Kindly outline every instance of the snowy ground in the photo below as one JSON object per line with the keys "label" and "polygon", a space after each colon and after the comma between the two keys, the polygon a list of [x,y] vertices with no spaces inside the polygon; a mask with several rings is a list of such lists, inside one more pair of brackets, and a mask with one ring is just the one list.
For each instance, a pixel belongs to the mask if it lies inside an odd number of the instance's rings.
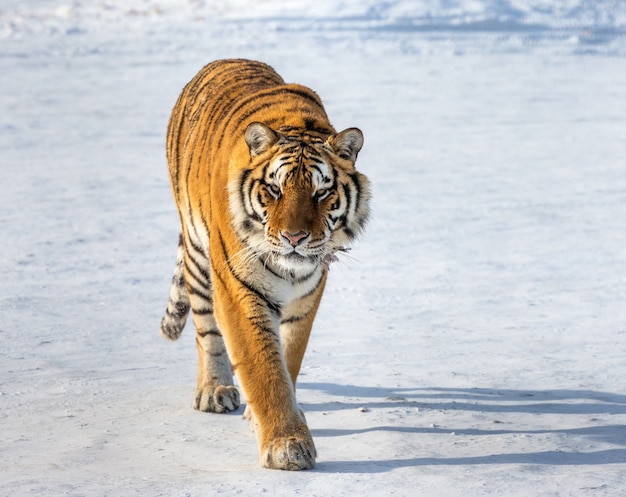
{"label": "snowy ground", "polygon": [[[141,496],[271,495],[338,496],[623,496],[626,487],[626,3],[618,1],[463,0],[437,1],[318,0],[314,2],[138,0],[122,1],[3,0],[0,15],[0,495]],[[222,416],[198,413],[190,408],[195,379],[194,334],[191,325],[175,345],[157,336],[174,262],[178,225],[166,175],[164,135],[169,112],[182,86],[209,60],[233,56],[261,59],[273,65],[287,80],[310,85],[322,96],[335,127],[360,126],[367,140],[358,164],[374,183],[374,218],[365,237],[344,261],[334,266],[303,369],[298,394],[315,438],[320,458],[316,470],[296,474],[259,469],[254,438],[238,413]]]}

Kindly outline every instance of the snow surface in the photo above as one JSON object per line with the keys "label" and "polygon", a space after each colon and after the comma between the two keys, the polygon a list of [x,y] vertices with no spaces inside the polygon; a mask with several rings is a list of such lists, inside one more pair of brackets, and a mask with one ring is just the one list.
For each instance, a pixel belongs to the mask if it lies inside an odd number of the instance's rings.
{"label": "snow surface", "polygon": [[[119,1],[3,0],[0,18],[0,495],[141,496],[270,495],[275,496],[624,496],[626,488],[626,2],[606,0],[424,0],[208,1],[140,0]],[[317,469],[299,474],[259,469],[255,440],[240,415],[208,415],[191,410],[196,360],[192,325],[174,345],[157,335],[174,264],[178,224],[166,173],[164,137],[169,112],[184,84],[208,61],[232,56],[260,59],[273,65],[286,80],[306,84],[321,94],[335,127],[360,126],[367,140],[358,164],[374,183],[374,217],[365,237],[333,270],[301,374],[298,394],[320,452]]]}

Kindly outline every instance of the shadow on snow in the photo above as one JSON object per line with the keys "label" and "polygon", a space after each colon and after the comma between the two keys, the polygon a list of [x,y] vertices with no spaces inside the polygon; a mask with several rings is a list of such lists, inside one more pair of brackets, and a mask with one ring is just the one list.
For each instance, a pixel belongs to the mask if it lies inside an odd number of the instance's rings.
{"label": "shadow on snow", "polygon": [[[298,389],[307,389],[323,391],[331,395],[352,398],[355,402],[340,402],[336,401],[322,404],[305,404],[305,411],[330,411],[355,408],[366,403],[365,407],[378,408],[389,408],[401,405],[427,409],[476,411],[490,413],[575,414],[626,414],[626,395],[585,390],[516,390],[473,388],[469,389],[447,388],[399,388],[365,387],[324,383],[305,383],[298,383]],[[367,398],[383,399],[367,403]]]}
{"label": "shadow on snow", "polygon": [[[300,383],[297,388],[323,391],[331,395],[343,397],[342,401],[335,401],[319,404],[302,404],[304,411],[324,411],[328,412],[363,407],[372,410],[384,408],[413,407],[425,410],[467,411],[489,413],[512,413],[574,415],[626,415],[626,395],[585,390],[535,390],[424,388],[420,389],[400,388],[365,387],[324,383]],[[356,461],[328,461],[319,463],[318,470],[333,472],[383,472],[406,467],[437,465],[505,464],[572,465],[626,464],[626,434],[626,426],[617,424],[568,428],[540,429],[506,429],[501,422],[495,429],[425,427],[389,426],[375,426],[357,429],[326,429],[312,430],[315,437],[335,437],[383,431],[410,434],[477,436],[520,434],[529,435],[556,434],[564,436],[581,436],[622,447],[590,452],[571,452],[556,450],[522,453],[508,453],[461,457],[421,457],[402,459]]]}
{"label": "shadow on snow", "polygon": [[320,471],[338,473],[380,473],[402,468],[426,466],[447,466],[492,464],[496,465],[513,464],[547,465],[552,466],[625,464],[626,459],[626,449],[608,449],[599,451],[586,453],[554,451],[547,451],[527,453],[511,453],[480,456],[441,458],[443,457],[430,457],[402,459],[355,461],[337,461],[319,462],[315,468]]}

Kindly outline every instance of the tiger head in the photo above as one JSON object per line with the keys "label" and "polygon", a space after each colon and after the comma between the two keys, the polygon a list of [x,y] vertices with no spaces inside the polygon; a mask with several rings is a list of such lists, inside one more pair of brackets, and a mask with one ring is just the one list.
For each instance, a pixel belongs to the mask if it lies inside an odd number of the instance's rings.
{"label": "tiger head", "polygon": [[349,128],[324,140],[319,135],[308,133],[287,134],[276,131],[262,123],[256,122],[249,125],[244,133],[249,152],[249,164],[230,185],[230,203],[235,229],[251,253],[281,270],[295,274],[305,273],[334,260],[334,254],[361,233],[368,219],[370,194],[368,178],[355,170],[355,161],[363,143],[363,134],[356,128]]}

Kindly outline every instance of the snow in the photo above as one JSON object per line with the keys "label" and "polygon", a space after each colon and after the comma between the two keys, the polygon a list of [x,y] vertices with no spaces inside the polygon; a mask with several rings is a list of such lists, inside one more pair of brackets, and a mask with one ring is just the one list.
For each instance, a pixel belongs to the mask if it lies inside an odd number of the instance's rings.
{"label": "snow", "polygon": [[[614,1],[428,0],[277,2],[266,0],[201,1],[145,0],[115,1],[5,0],[0,8],[0,234],[0,495],[140,496],[267,495],[623,496],[626,484],[626,3]],[[366,141],[357,165],[374,183],[373,219],[364,238],[333,268],[300,378],[298,394],[320,453],[316,470],[296,474],[258,468],[255,440],[240,414],[212,415],[191,410],[196,360],[192,325],[175,345],[160,339],[157,328],[166,305],[177,240],[178,221],[169,188],[163,151],[168,114],[184,84],[209,60],[234,56],[270,62],[286,80],[308,85],[321,95],[335,128],[361,127]]]}

